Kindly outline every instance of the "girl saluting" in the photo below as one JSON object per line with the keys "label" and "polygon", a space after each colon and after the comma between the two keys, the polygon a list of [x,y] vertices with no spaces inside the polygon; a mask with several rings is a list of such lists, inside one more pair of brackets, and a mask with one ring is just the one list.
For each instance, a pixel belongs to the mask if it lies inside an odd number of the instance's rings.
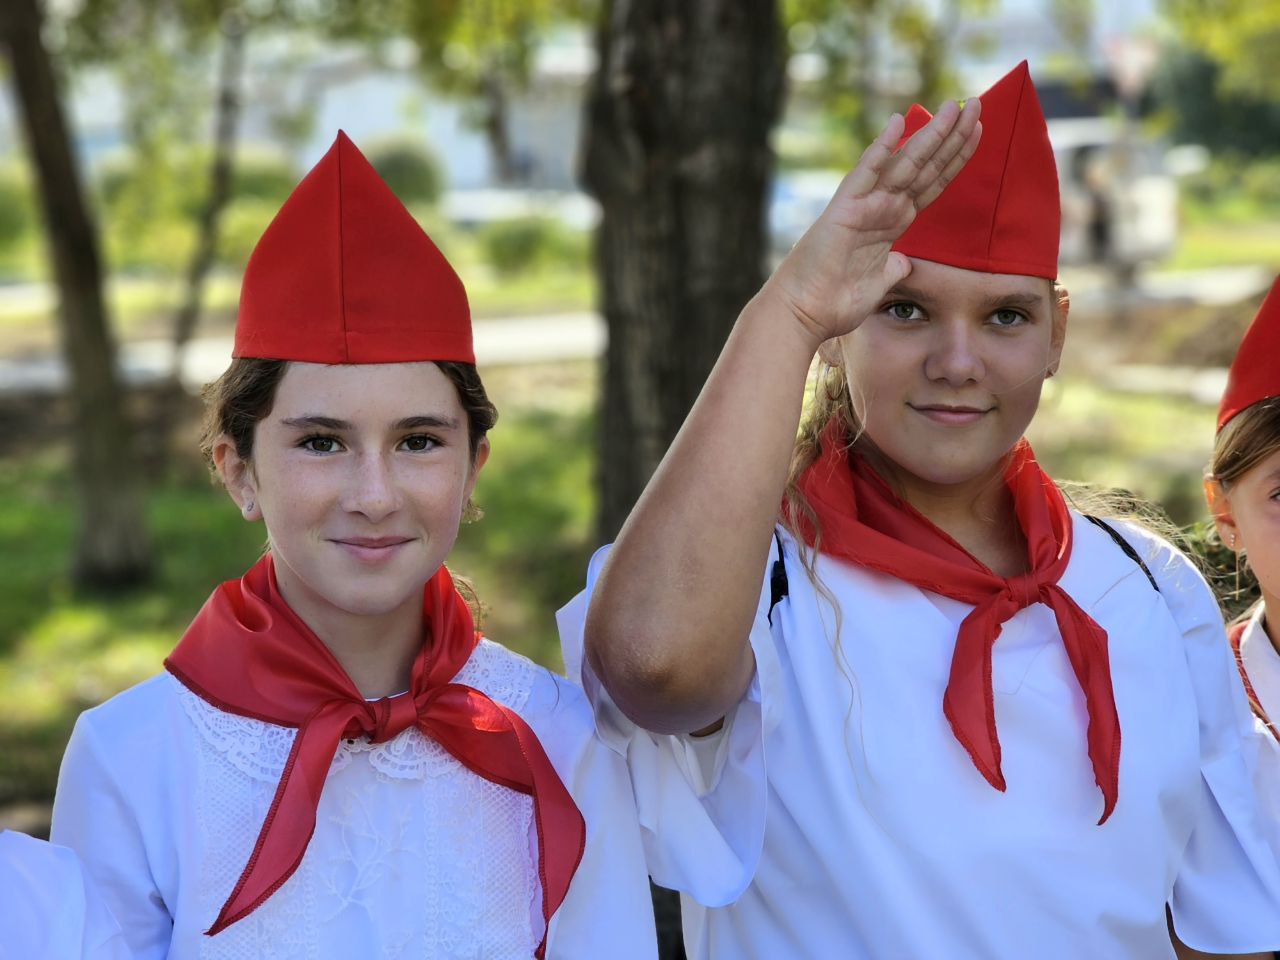
{"label": "girl saluting", "polygon": [[[1280,870],[1262,839],[1252,798],[1249,718],[1213,596],[1186,558],[1138,528],[1099,526],[1071,510],[1022,437],[1062,353],[1067,297],[1056,288],[1059,188],[1044,119],[1024,62],[978,99],[894,118],[840,186],[830,204],[743,313],[691,414],[608,555],[595,558],[588,574],[589,609],[580,601],[562,614],[567,663],[580,662],[602,736],[629,760],[652,875],[686,894],[686,942],[693,957],[1039,958],[1172,958],[1177,939],[1201,950],[1239,955],[1280,947]],[[815,352],[824,361],[813,407],[801,423],[803,387]]]}

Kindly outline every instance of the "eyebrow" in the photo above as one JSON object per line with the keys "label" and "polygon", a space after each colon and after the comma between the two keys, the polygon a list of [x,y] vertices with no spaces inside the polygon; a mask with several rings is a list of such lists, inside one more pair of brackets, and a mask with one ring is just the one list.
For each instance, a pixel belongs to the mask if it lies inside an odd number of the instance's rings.
{"label": "eyebrow", "polygon": [[[283,418],[280,422],[286,427],[306,429],[326,429],[334,431],[349,431],[355,429],[355,425],[348,421],[317,414],[310,414],[299,417]],[[391,426],[392,431],[423,428],[433,429],[456,430],[461,426],[458,418],[435,415],[418,415],[403,418],[394,422]]]}
{"label": "eyebrow", "polygon": [[[981,310],[990,311],[1004,307],[1020,307],[1031,310],[1041,308],[1045,303],[1045,298],[1040,294],[1028,292],[1012,292],[1005,294],[999,294],[985,298],[978,303]],[[900,299],[925,304],[934,303],[936,299],[923,291],[905,284],[898,284],[885,294],[884,300],[888,301]]]}

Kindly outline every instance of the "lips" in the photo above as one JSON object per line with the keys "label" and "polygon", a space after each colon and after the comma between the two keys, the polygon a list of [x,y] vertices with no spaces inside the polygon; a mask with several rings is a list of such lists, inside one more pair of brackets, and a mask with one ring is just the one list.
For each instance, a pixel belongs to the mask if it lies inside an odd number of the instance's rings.
{"label": "lips", "polygon": [[374,564],[384,562],[391,559],[399,553],[404,546],[412,542],[413,538],[398,536],[368,537],[361,536],[332,538],[331,542],[335,543],[352,557],[360,562]]}
{"label": "lips", "polygon": [[936,423],[947,425],[962,425],[974,423],[994,408],[984,408],[962,405],[953,405],[939,404],[925,405],[907,404],[916,412]]}

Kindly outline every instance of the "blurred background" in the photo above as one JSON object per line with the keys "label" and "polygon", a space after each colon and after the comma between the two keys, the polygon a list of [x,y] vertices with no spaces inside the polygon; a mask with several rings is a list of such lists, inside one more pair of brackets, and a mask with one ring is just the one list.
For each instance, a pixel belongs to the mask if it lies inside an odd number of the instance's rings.
{"label": "blurred background", "polygon": [[807,226],[891,111],[981,91],[1023,57],[1030,60],[1056,151],[1063,201],[1063,277],[1073,302],[1064,374],[1051,381],[1031,438],[1054,476],[1119,487],[1156,502],[1181,526],[1204,518],[1199,487],[1227,365],[1280,260],[1280,0],[595,0],[5,0],[0,22],[0,458],[0,825],[44,831],[61,752],[77,712],[152,674],[215,584],[241,574],[262,548],[263,528],[242,522],[197,455],[198,391],[228,363],[241,271],[257,238],[297,181],[345,128],[454,264],[472,297],[481,371],[502,413],[477,496],[487,516],[464,530],[450,565],[476,582],[493,638],[559,669],[553,611],[579,589],[589,552],[613,534],[687,411],[737,312]]}

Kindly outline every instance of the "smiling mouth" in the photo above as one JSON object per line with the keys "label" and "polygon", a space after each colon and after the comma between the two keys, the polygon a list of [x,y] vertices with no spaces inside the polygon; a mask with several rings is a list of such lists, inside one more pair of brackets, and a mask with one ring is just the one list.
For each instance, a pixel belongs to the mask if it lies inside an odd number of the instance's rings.
{"label": "smiling mouth", "polygon": [[413,542],[413,538],[401,537],[354,537],[350,538],[334,538],[330,541],[342,548],[346,553],[358,561],[365,563],[379,563],[390,559],[399,553],[399,548]]}
{"label": "smiling mouth", "polygon": [[995,408],[978,408],[966,406],[938,405],[920,405],[908,404],[911,409],[934,422],[946,425],[962,425],[975,422]]}

